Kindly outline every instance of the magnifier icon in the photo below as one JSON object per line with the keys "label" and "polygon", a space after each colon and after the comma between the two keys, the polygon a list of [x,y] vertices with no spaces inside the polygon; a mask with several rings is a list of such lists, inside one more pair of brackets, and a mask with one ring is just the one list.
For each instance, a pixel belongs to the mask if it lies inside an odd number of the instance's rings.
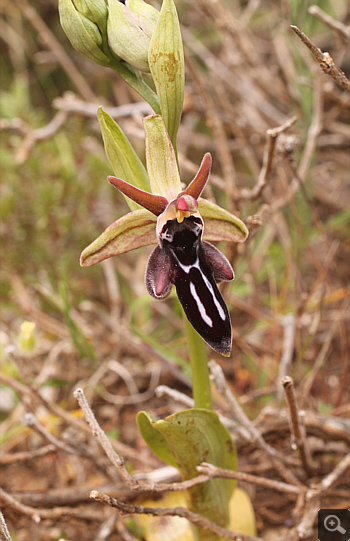
{"label": "magnifier icon", "polygon": [[342,527],[340,523],[340,519],[335,515],[328,515],[324,520],[324,526],[328,531],[333,532],[337,531],[341,533],[341,534],[345,534],[346,530]]}

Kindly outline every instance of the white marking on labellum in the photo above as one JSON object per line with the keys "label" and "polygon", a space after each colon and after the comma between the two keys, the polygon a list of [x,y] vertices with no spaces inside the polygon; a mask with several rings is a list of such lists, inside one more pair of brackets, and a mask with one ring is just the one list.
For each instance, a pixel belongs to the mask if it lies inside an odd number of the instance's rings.
{"label": "white marking on labellum", "polygon": [[193,265],[185,265],[183,264],[178,260],[179,267],[180,266],[186,274],[188,274],[192,268],[196,268],[203,274],[201,269],[199,265],[199,262],[198,257]]}
{"label": "white marking on labellum", "polygon": [[212,286],[211,284],[205,275],[199,264],[199,262],[198,257],[193,265],[184,265],[179,262],[180,267],[188,274],[192,268],[197,268],[200,272],[202,277],[205,284],[209,290],[213,299],[215,305],[218,311],[220,318],[224,321],[226,318],[225,313],[216,296]]}
{"label": "white marking on labellum", "polygon": [[198,309],[203,320],[208,326],[213,327],[213,322],[211,318],[208,315],[204,306],[197,293],[195,286],[193,282],[190,282],[190,289],[191,293],[197,304]]}
{"label": "white marking on labellum", "polygon": [[223,321],[226,319],[225,313],[216,296],[212,286],[211,284],[202,271],[202,273],[203,279],[209,290],[213,298],[215,304],[218,310],[220,316]]}

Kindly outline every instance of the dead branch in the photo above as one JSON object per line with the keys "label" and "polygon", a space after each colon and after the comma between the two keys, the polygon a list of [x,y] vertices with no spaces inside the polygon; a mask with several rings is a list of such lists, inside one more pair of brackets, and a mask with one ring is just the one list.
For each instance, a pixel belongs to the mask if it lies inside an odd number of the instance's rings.
{"label": "dead branch", "polygon": [[294,385],[292,378],[286,375],[281,381],[285,394],[289,410],[291,425],[291,448],[299,450],[301,460],[305,471],[309,478],[312,474],[316,465],[312,461],[308,446],[307,440],[305,432],[305,427],[302,423],[302,412],[299,410],[295,394]]}
{"label": "dead branch", "polygon": [[180,483],[160,484],[149,484],[141,483],[131,476],[126,469],[124,463],[124,459],[117,454],[113,448],[109,439],[99,425],[89,405],[88,404],[82,389],[79,388],[75,390],[74,395],[77,399],[94,436],[95,436],[111,462],[115,467],[122,478],[131,489],[138,492],[153,492],[176,491],[184,490],[200,483],[207,482],[208,478],[205,476],[200,476]]}
{"label": "dead branch", "polygon": [[257,181],[253,189],[242,188],[239,192],[239,197],[243,200],[253,200],[259,198],[269,178],[272,168],[275,148],[278,136],[289,129],[295,124],[297,117],[295,116],[285,122],[280,126],[266,130],[266,140],[263,157],[263,164]]}
{"label": "dead branch", "polygon": [[19,452],[10,454],[0,455],[0,466],[5,465],[12,464],[18,462],[26,462],[38,458],[42,457],[55,452],[56,446],[50,443],[49,445],[28,451]]}
{"label": "dead branch", "polygon": [[[91,118],[96,118],[99,105],[92,101],[83,100],[71,92],[67,92],[61,97],[55,98],[52,103],[55,108],[63,112],[71,114],[79,114],[79,115]],[[108,106],[103,107],[104,111],[109,114],[112,118],[117,119],[132,116],[138,114],[146,115],[151,113],[152,110],[148,103],[141,101],[140,102],[130,103],[114,107]]]}
{"label": "dead branch", "polygon": [[346,474],[350,467],[350,453],[348,453],[326,477],[324,477],[320,483],[310,489],[306,495],[306,499],[311,499],[319,497],[321,495],[323,495],[338,483],[345,474]]}
{"label": "dead branch", "polygon": [[306,492],[306,486],[305,488],[269,479],[264,477],[253,475],[238,471],[227,470],[222,468],[217,467],[212,464],[207,463],[203,463],[196,467],[197,470],[211,479],[218,478],[234,479],[277,491],[277,492],[281,492],[298,495]]}
{"label": "dead branch", "polygon": [[[292,360],[294,349],[295,336],[296,324],[296,319],[294,314],[290,313],[282,318],[283,332],[283,340],[282,351],[280,360],[279,365],[279,380],[282,380],[287,374],[289,370]],[[277,391],[277,398],[280,403],[282,396],[282,390],[281,386],[278,386]]]}
{"label": "dead branch", "polygon": [[291,25],[292,30],[296,33],[301,40],[309,49],[318,63],[323,72],[330,76],[335,80],[339,87],[346,91],[350,93],[350,82],[343,71],[335,65],[334,61],[328,52],[323,53],[297,26]]}
{"label": "dead branch", "polygon": [[246,415],[240,406],[230,389],[226,381],[221,368],[215,361],[210,361],[209,365],[211,373],[218,391],[227,401],[236,420],[245,428],[249,435],[247,441],[253,442],[261,448],[269,457],[280,474],[289,484],[293,484],[297,486],[303,486],[301,482],[297,479],[290,469],[285,466],[285,457],[278,452],[266,442],[259,431]]}
{"label": "dead branch", "polygon": [[30,427],[41,436],[46,440],[57,448],[69,454],[77,454],[77,450],[74,448],[60,441],[47,431],[44,426],[40,423],[33,413],[26,413],[22,418],[22,423],[25,425]]}
{"label": "dead branch", "polygon": [[11,538],[8,528],[1,510],[0,508],[0,533],[3,539],[3,541],[12,541]]}
{"label": "dead branch", "polygon": [[180,507],[172,508],[151,508],[140,505],[130,505],[115,499],[105,494],[100,493],[96,491],[92,491],[90,497],[94,500],[109,505],[118,509],[122,515],[126,516],[132,514],[148,514],[154,516],[175,516],[187,519],[193,524],[199,527],[212,532],[227,539],[234,541],[262,541],[261,538],[247,536],[237,533],[231,532],[200,515],[192,512],[185,508]]}
{"label": "dead branch", "polygon": [[103,517],[101,514],[90,509],[86,510],[82,509],[77,509],[69,507],[58,507],[50,509],[37,509],[23,504],[11,495],[6,492],[0,487],[0,501],[3,508],[9,507],[19,514],[29,517],[32,520],[37,523],[44,519],[56,519],[66,517],[74,517],[82,520],[95,521],[100,521]]}
{"label": "dead branch", "polygon": [[340,35],[347,41],[350,39],[350,25],[347,26],[331,17],[331,16],[323,11],[319,6],[315,5],[311,5],[308,10],[309,13],[317,18],[325,24],[330,28]]}

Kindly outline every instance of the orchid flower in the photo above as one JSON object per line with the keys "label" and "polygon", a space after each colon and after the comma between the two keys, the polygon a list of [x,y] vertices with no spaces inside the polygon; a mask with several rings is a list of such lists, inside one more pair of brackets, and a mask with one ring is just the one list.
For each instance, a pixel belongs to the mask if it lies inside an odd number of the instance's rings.
{"label": "orchid flower", "polygon": [[200,197],[209,177],[211,166],[211,155],[206,153],[196,175],[186,189],[182,190],[175,153],[161,116],[151,115],[144,119],[146,135],[146,157],[151,193],[142,190],[117,177],[109,176],[108,181],[130,199],[142,207],[127,214],[112,224],[91,244],[81,253],[81,266],[89,266],[108,258],[146,245],[157,244],[148,260],[145,279],[148,293],[156,299],[165,299],[175,284],[178,298],[191,325],[213,349],[226,356],[230,355],[232,340],[231,324],[228,310],[216,284],[221,281],[233,280],[234,273],[228,259],[208,241],[225,241],[244,242],[249,232],[241,220],[215,204]]}

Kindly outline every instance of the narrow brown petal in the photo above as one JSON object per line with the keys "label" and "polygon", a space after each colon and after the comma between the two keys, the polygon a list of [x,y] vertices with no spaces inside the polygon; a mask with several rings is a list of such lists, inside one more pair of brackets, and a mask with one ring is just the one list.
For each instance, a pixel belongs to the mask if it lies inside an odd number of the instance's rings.
{"label": "narrow brown petal", "polygon": [[160,246],[156,246],[150,256],[147,265],[145,276],[145,280],[148,293],[153,297],[157,299],[164,299],[169,295],[172,287],[172,278],[174,270],[174,265],[170,257]]}
{"label": "narrow brown petal", "polygon": [[196,199],[198,199],[204,189],[209,177],[211,168],[212,159],[210,153],[206,153],[204,156],[198,171],[195,177],[187,187],[179,196],[186,194],[186,195],[190,195]]}
{"label": "narrow brown petal", "polygon": [[137,203],[157,216],[161,214],[164,211],[168,204],[168,202],[166,198],[160,195],[155,195],[144,191],[139,189],[132,185],[116,177],[112,176],[108,176],[108,181],[115,187],[125,195]]}

